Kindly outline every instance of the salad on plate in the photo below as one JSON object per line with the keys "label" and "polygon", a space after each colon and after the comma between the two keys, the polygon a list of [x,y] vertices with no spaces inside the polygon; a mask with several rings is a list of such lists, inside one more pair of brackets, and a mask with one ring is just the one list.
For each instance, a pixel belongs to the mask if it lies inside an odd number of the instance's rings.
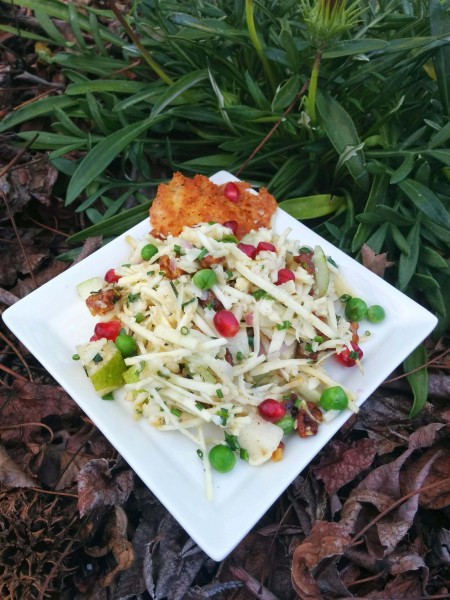
{"label": "salad on plate", "polygon": [[[354,298],[332,258],[326,256],[320,246],[310,247],[290,238],[290,229],[279,235],[267,226],[252,230],[239,237],[237,221],[209,222],[184,227],[176,234],[149,233],[144,239],[127,238],[130,248],[128,262],[107,271],[103,278],[94,278],[79,284],[78,291],[97,321],[90,341],[76,347],[76,355],[99,395],[112,400],[117,393],[131,405],[134,414],[162,432],[175,430],[191,440],[205,470],[207,498],[212,496],[211,470],[229,472],[239,459],[257,467],[269,460],[282,460],[284,444],[291,434],[304,438],[315,435],[322,423],[347,408],[357,411],[355,394],[326,374],[325,361],[331,357],[346,367],[362,368],[358,321],[367,316],[367,306],[363,300]],[[382,319],[381,307],[371,307],[373,319]]]}

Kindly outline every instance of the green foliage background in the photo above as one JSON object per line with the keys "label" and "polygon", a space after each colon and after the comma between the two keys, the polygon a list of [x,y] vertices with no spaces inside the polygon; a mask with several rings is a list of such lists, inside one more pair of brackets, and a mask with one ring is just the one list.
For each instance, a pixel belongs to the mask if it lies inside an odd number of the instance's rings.
{"label": "green foliage background", "polygon": [[[76,242],[96,233],[111,237],[143,218],[158,180],[152,176],[155,165],[169,171],[210,174],[224,168],[258,185],[266,185],[284,209],[301,220],[311,219],[310,226],[356,258],[365,242],[377,253],[386,252],[395,265],[386,272],[392,284],[427,305],[440,317],[440,334],[450,323],[449,245],[450,241],[450,6],[448,1],[383,0],[354,3],[360,15],[340,36],[322,43],[313,37],[306,21],[316,2],[289,0],[232,1],[136,0],[124,16],[126,26],[109,27],[117,18],[113,11],[62,3],[57,0],[13,0],[14,4],[32,9],[40,29],[22,29],[20,34],[35,40],[40,61],[57,64],[69,82],[63,94],[46,98],[14,111],[0,124],[0,131],[15,130],[21,142],[37,137],[32,147],[48,151],[53,164],[68,178],[66,202],[85,214],[93,226],[72,238]],[[321,60],[316,95],[299,93],[309,80],[319,51]],[[51,124],[47,130],[19,132],[21,123],[45,116]],[[278,128],[240,173],[240,169],[276,124]],[[68,41],[54,21],[64,22],[72,34]],[[325,8],[343,4],[321,0]],[[0,29],[17,31],[7,24]]]}

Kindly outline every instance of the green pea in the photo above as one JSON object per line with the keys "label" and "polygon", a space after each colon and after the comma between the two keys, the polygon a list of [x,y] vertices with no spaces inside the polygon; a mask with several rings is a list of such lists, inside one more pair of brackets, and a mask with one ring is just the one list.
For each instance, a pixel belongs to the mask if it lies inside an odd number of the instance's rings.
{"label": "green pea", "polygon": [[216,283],[217,279],[216,273],[211,269],[203,269],[196,272],[193,277],[192,280],[195,286],[202,290],[209,290]]}
{"label": "green pea", "polygon": [[144,260],[149,260],[155,255],[158,253],[158,249],[155,245],[151,244],[146,244],[141,250],[141,255]]}
{"label": "green pea", "polygon": [[345,307],[345,315],[349,321],[355,322],[363,320],[366,316],[367,312],[367,304],[361,298],[357,298],[353,297],[348,300]]}
{"label": "green pea", "polygon": [[211,465],[215,470],[219,472],[224,473],[231,471],[235,466],[236,460],[235,456],[232,450],[227,446],[219,444],[211,448],[208,455],[209,460]]}
{"label": "green pea", "polygon": [[295,422],[292,416],[288,414],[285,414],[280,420],[275,422],[276,425],[280,427],[283,431],[283,435],[287,435],[292,432],[295,426]]}
{"label": "green pea", "polygon": [[348,405],[348,398],[346,393],[342,387],[338,386],[334,386],[324,390],[321,395],[320,400],[320,405],[325,411],[332,410],[341,410],[345,409]]}
{"label": "green pea", "polygon": [[379,305],[373,305],[368,308],[367,313],[367,318],[370,322],[374,323],[378,323],[384,320],[385,316],[385,311],[383,307]]}
{"label": "green pea", "polygon": [[115,344],[116,346],[124,357],[127,357],[135,355],[137,350],[137,346],[136,342],[134,338],[127,334],[120,334],[116,337]]}

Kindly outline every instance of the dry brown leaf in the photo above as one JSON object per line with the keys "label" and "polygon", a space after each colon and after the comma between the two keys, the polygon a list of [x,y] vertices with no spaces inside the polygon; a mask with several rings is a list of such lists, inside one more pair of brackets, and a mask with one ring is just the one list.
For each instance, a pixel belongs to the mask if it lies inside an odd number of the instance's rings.
{"label": "dry brown leaf", "polygon": [[323,480],[327,493],[331,495],[337,492],[341,487],[350,482],[363,471],[370,467],[377,452],[376,446],[374,441],[366,438],[347,444],[340,441],[334,440],[329,443],[325,452],[322,456],[319,464],[313,467],[313,471],[317,478]]}
{"label": "dry brown leaf", "polygon": [[410,461],[406,467],[401,479],[402,487],[405,494],[411,492],[411,482],[417,478],[417,474],[422,470],[425,465],[434,455],[439,448],[440,454],[433,463],[429,472],[424,481],[424,486],[433,485],[431,489],[421,492],[419,496],[419,502],[422,507],[437,510],[450,506],[450,449],[441,444],[426,452],[421,456]]}
{"label": "dry brown leaf", "polygon": [[34,480],[23,471],[9,455],[2,445],[0,445],[0,483],[4,489],[31,487],[36,486],[36,481]]}
{"label": "dry brown leaf", "polygon": [[79,473],[77,477],[78,485],[78,507],[81,517],[90,512],[95,508],[118,504],[124,504],[133,488],[133,474],[131,470],[127,470],[115,472],[114,471],[112,462],[102,458],[90,460]]}
{"label": "dry brown leaf", "polygon": [[385,273],[386,268],[393,266],[395,263],[387,260],[387,253],[378,254],[373,251],[367,244],[364,244],[361,249],[362,260],[362,264],[371,271],[377,275],[383,278]]}
{"label": "dry brown leaf", "polygon": [[292,581],[294,589],[302,600],[318,600],[322,598],[322,592],[317,582],[311,572],[324,558],[331,557],[337,557],[341,555],[350,541],[350,537],[347,529],[344,524],[332,522],[318,521],[313,525],[310,535],[300,544],[295,549],[292,560]]}

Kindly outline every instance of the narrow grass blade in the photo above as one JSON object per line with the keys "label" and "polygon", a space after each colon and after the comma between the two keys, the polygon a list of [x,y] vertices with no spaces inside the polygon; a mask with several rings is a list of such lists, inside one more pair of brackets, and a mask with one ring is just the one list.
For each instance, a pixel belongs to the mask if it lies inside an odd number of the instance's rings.
{"label": "narrow grass blade", "polygon": [[77,104],[77,100],[65,97],[66,96],[56,96],[58,97],[45,98],[24,106],[11,113],[5,117],[0,125],[0,133],[10,128],[15,127],[21,123],[30,121],[38,117],[51,114],[55,107],[64,108],[68,108]]}
{"label": "narrow grass blade", "polygon": [[[344,109],[340,103],[329,95],[318,92],[316,98],[316,104],[320,120],[333,146],[340,155],[344,153],[348,147],[358,147],[361,143],[359,139],[355,125],[348,112]],[[345,165],[353,177],[359,187],[365,190],[369,187],[369,177],[365,167],[365,161],[363,151],[359,150],[345,162]]]}
{"label": "narrow grass blade", "polygon": [[419,182],[413,179],[407,178],[398,184],[401,190],[405,193],[418,209],[430,218],[434,222],[444,227],[450,228],[450,214],[441,201],[431,189]]}
{"label": "narrow grass blade", "polygon": [[[445,113],[450,117],[450,47],[448,44],[437,50],[434,56],[434,65],[443,108]],[[438,0],[429,0],[430,22],[431,32],[436,35],[448,35],[450,28],[450,10],[449,3]]]}
{"label": "narrow grass blade", "polygon": [[180,77],[176,82],[167,88],[167,89],[153,107],[151,114],[152,117],[159,115],[164,109],[167,106],[187,90],[208,77],[208,72],[205,68],[204,70],[196,71]]}
{"label": "narrow grass blade", "polygon": [[67,191],[66,198],[66,205],[72,203],[81,193],[98,175],[102,173],[124,148],[156,122],[154,118],[150,118],[143,121],[123,128],[106,137],[92,149],[90,153],[82,160],[70,181]]}
{"label": "narrow grass blade", "polygon": [[150,201],[141,205],[131,208],[100,223],[87,228],[82,231],[75,234],[68,238],[68,242],[73,243],[77,243],[91,237],[99,236],[110,237],[114,237],[126,231],[143,220],[148,217],[148,212],[152,201]]}
{"label": "narrow grass blade", "polygon": [[409,356],[403,363],[403,368],[406,374],[407,373],[406,377],[412,389],[414,399],[410,414],[410,418],[415,418],[423,408],[426,402],[428,394],[428,373],[426,365],[427,359],[427,353],[423,344],[420,344]]}

